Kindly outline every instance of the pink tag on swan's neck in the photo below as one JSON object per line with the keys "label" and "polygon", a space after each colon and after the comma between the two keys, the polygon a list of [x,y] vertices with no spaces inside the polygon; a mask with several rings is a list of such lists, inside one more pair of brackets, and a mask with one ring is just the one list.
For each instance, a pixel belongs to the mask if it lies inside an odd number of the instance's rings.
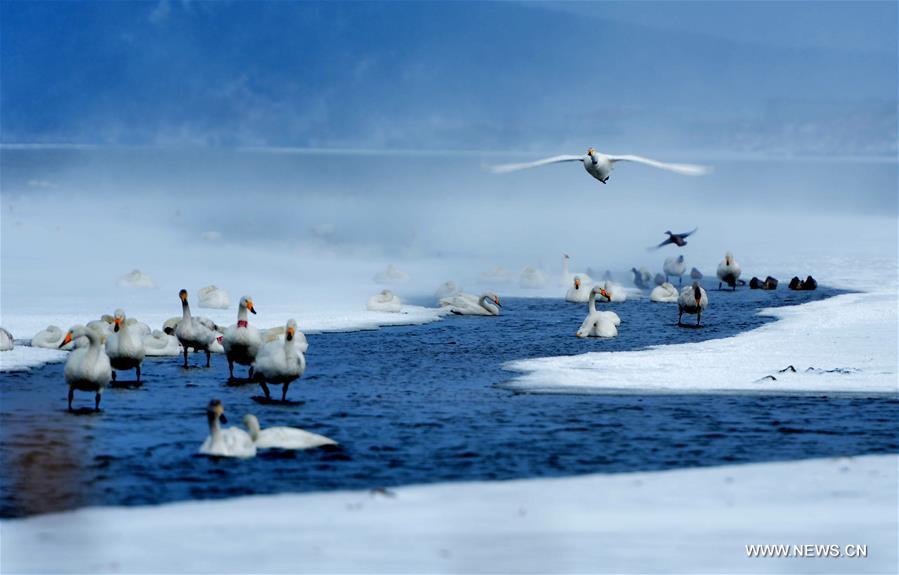
{"label": "pink tag on swan's neck", "polygon": [[248,327],[248,321],[246,320],[240,320],[237,322],[237,326],[238,328],[242,327],[244,328]]}

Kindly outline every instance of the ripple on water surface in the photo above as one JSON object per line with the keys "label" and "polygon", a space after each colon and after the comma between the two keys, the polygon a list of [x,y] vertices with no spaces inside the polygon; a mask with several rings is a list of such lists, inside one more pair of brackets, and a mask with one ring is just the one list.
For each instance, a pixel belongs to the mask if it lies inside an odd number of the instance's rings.
{"label": "ripple on water surface", "polygon": [[[212,368],[181,369],[179,357],[147,359],[143,387],[106,390],[100,414],[67,415],[62,363],[25,372],[0,374],[0,464],[0,516],[12,517],[93,505],[132,505],[260,493],[361,488],[453,480],[497,479],[659,469],[741,462],[897,451],[894,397],[745,396],[741,395],[518,395],[498,386],[511,376],[500,368],[508,360],[600,350],[631,350],[650,345],[725,337],[770,321],[756,314],[761,307],[795,304],[836,294],[833,290],[759,292],[746,289],[731,293],[710,292],[711,305],[699,330],[676,328],[676,306],[633,300],[612,307],[622,318],[621,335],[613,340],[579,339],[573,336],[585,314],[585,306],[544,299],[507,299],[501,318],[454,317],[432,324],[358,332],[309,335],[308,373],[289,390],[293,405],[261,404],[251,398],[261,393],[255,385],[226,386],[227,366],[223,356],[214,356]],[[233,425],[252,411],[264,426],[293,425],[332,437],[342,446],[301,452],[264,452],[250,460],[209,459],[195,453],[207,434],[205,407],[210,398],[221,398]],[[92,406],[92,394],[76,393],[76,406]]]}

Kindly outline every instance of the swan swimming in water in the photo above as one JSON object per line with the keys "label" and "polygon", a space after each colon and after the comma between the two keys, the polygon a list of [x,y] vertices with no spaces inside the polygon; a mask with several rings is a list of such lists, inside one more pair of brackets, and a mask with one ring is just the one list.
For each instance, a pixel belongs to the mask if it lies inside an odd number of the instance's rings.
{"label": "swan swimming in water", "polygon": [[588,304],[588,315],[576,333],[576,336],[581,338],[588,337],[597,337],[608,338],[617,336],[618,332],[617,328],[620,324],[620,319],[618,315],[613,312],[605,311],[597,311],[596,306],[596,297],[601,296],[611,301],[611,295],[603,288],[597,285],[592,288]]}
{"label": "swan swimming in water", "polygon": [[198,307],[202,308],[217,309],[227,309],[230,304],[228,293],[224,290],[214,285],[210,285],[202,288],[198,291]]}
{"label": "swan swimming in water", "polygon": [[182,353],[182,349],[177,337],[165,333],[159,330],[155,330],[149,335],[145,335],[142,339],[146,356],[177,356]]}
{"label": "swan swimming in water", "polygon": [[272,448],[290,450],[301,450],[320,447],[326,445],[338,445],[335,441],[327,437],[297,428],[277,426],[261,429],[257,418],[250,413],[244,416],[244,423],[250,434],[257,449]]}
{"label": "swan swimming in water", "polygon": [[652,302],[663,303],[677,303],[680,295],[677,289],[672,283],[665,282],[653,289],[650,294],[650,299]]}
{"label": "swan swimming in water", "polygon": [[259,331],[248,323],[248,312],[257,314],[251,296],[242,296],[239,302],[238,308],[237,323],[229,327],[225,331],[221,342],[228,361],[229,369],[229,377],[233,380],[233,363],[249,366],[248,378],[252,379],[254,371],[253,363],[263,342]]}
{"label": "swan swimming in water", "polygon": [[175,329],[175,334],[183,348],[184,360],[184,367],[188,368],[188,359],[189,347],[196,352],[205,351],[207,360],[206,367],[211,367],[211,356],[210,347],[216,340],[216,333],[202,322],[191,317],[188,301],[188,291],[183,289],[178,293],[182,303],[182,310],[183,314]]}
{"label": "swan swimming in water", "polygon": [[[305,372],[306,362],[303,352],[298,348],[295,336],[298,332],[295,320],[289,319],[286,325],[284,342],[275,339],[264,344],[257,355],[256,360],[254,377],[260,384],[267,399],[271,397],[267,384],[282,385],[282,401],[286,401],[286,395],[290,384],[301,376]],[[305,342],[305,336],[301,339]]]}
{"label": "swan swimming in water", "polygon": [[390,289],[383,289],[380,293],[373,296],[367,301],[367,310],[374,311],[394,313],[399,313],[402,309],[402,302]]}
{"label": "swan swimming in water", "polygon": [[582,282],[586,284],[593,284],[592,276],[588,273],[578,272],[569,272],[569,262],[570,256],[567,254],[563,254],[562,268],[562,272],[559,283],[560,286],[571,286],[573,281],[576,276],[580,277]]}
{"label": "swan swimming in water", "polygon": [[665,274],[665,280],[668,281],[670,275],[678,278],[680,284],[682,281],[682,277],[685,272],[685,267],[684,256],[682,255],[675,257],[669,257],[664,261],[663,270]]}
{"label": "swan swimming in water", "polygon": [[583,282],[580,277],[576,275],[573,279],[573,286],[568,289],[565,298],[566,301],[574,303],[586,303],[591,296],[590,296],[592,285]]}
{"label": "swan swimming in water", "polygon": [[7,330],[1,327],[0,328],[0,351],[9,351],[13,349],[14,345],[14,338],[12,334]]}
{"label": "swan swimming in water", "polygon": [[462,293],[452,297],[442,299],[439,303],[441,307],[447,307],[453,313],[457,315],[475,315],[496,316],[500,315],[501,304],[498,296],[492,292],[487,292],[479,297],[466,293]]}
{"label": "swan swimming in water", "polygon": [[227,423],[227,419],[224,414],[223,406],[220,400],[211,400],[207,408],[207,417],[210,433],[199,449],[200,454],[221,457],[250,458],[256,456],[256,446],[250,434],[242,429],[235,427],[221,428],[219,423]]}
{"label": "swan swimming in water", "polygon": [[706,291],[700,286],[698,281],[694,281],[692,286],[687,286],[682,289],[678,301],[679,312],[678,319],[678,325],[682,325],[682,317],[683,313],[697,315],[697,320],[696,325],[700,326],[701,314],[708,306],[708,300]]}
{"label": "swan swimming in water", "polygon": [[739,264],[734,259],[732,254],[728,251],[725,256],[725,259],[719,263],[717,270],[717,275],[719,279],[719,291],[721,288],[723,283],[725,283],[735,291],[738,280],[741,274],[741,269]]}
{"label": "swan swimming in water", "polygon": [[118,308],[114,315],[114,322],[113,333],[108,336],[105,343],[105,350],[113,370],[111,374],[112,380],[116,380],[116,370],[136,370],[136,381],[140,381],[142,360],[146,357],[142,337],[137,331],[136,323],[130,323],[126,321],[125,312]]}
{"label": "swan swimming in water", "polygon": [[507,164],[490,167],[491,171],[495,173],[504,173],[556,163],[577,161],[582,163],[587,173],[604,184],[608,182],[615,163],[625,161],[638,163],[661,169],[675,172],[684,175],[702,175],[708,172],[708,168],[699,165],[666,163],[635,155],[612,155],[599,153],[591,146],[585,155],[560,155],[527,163]]}
{"label": "swan swimming in water", "polygon": [[111,378],[112,372],[109,358],[105,352],[101,336],[94,330],[78,324],[70,330],[59,345],[60,348],[76,339],[80,341],[69,355],[64,367],[64,376],[68,385],[68,410],[72,412],[72,403],[75,390],[86,391],[93,391],[95,395],[95,411],[99,411],[99,407],[103,390]]}

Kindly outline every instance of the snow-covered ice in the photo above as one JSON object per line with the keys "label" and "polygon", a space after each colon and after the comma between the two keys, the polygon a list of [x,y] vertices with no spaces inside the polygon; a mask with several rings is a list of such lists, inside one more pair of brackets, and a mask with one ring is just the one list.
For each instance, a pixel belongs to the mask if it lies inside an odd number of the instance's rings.
{"label": "snow-covered ice", "polygon": [[68,353],[64,351],[50,349],[16,344],[11,350],[0,353],[0,372],[25,370],[45,364],[64,360],[67,357]]}
{"label": "snow-covered ice", "polygon": [[[187,502],[150,507],[93,508],[0,523],[3,573],[123,572],[159,573],[306,572],[318,573],[477,572],[573,573],[600,572],[758,573],[763,572],[893,572],[897,562],[897,455],[884,455],[549,479],[462,483],[404,487],[391,491],[362,491],[245,497],[223,501]],[[759,544],[867,545],[868,558],[748,558],[745,546]]]}

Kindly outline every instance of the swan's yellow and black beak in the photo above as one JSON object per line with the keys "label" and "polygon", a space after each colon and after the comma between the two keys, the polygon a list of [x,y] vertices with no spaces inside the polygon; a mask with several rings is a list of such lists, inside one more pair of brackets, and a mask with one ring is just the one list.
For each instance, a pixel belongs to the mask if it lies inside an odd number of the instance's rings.
{"label": "swan's yellow and black beak", "polygon": [[579,289],[580,287],[580,279],[576,277],[574,280],[574,285],[576,289]]}
{"label": "swan's yellow and black beak", "polygon": [[291,341],[294,337],[295,331],[293,327],[289,327],[288,329],[287,327],[286,338],[287,341]]}
{"label": "swan's yellow and black beak", "polygon": [[247,308],[251,313],[255,314],[257,313],[255,309],[254,310],[254,305],[252,300],[247,300]]}
{"label": "swan's yellow and black beak", "polygon": [[591,148],[588,149],[587,154],[587,155],[592,156],[595,154],[595,149],[591,147]]}
{"label": "swan's yellow and black beak", "polygon": [[604,289],[601,289],[600,291],[600,295],[604,297],[609,301],[611,301],[611,294]]}
{"label": "swan's yellow and black beak", "polygon": [[113,327],[114,332],[118,332],[120,330],[120,326],[122,322],[123,321],[119,318],[115,318],[114,321],[114,329]]}
{"label": "swan's yellow and black beak", "polygon": [[187,290],[183,289],[179,291],[179,298],[180,298],[182,302],[186,302],[187,300],[188,295]]}
{"label": "swan's yellow and black beak", "polygon": [[502,307],[502,306],[498,297],[499,296],[494,296],[494,302],[498,307]]}
{"label": "swan's yellow and black beak", "polygon": [[58,348],[62,348],[63,347],[72,341],[73,334],[70,330],[66,335],[62,342],[59,344]]}

